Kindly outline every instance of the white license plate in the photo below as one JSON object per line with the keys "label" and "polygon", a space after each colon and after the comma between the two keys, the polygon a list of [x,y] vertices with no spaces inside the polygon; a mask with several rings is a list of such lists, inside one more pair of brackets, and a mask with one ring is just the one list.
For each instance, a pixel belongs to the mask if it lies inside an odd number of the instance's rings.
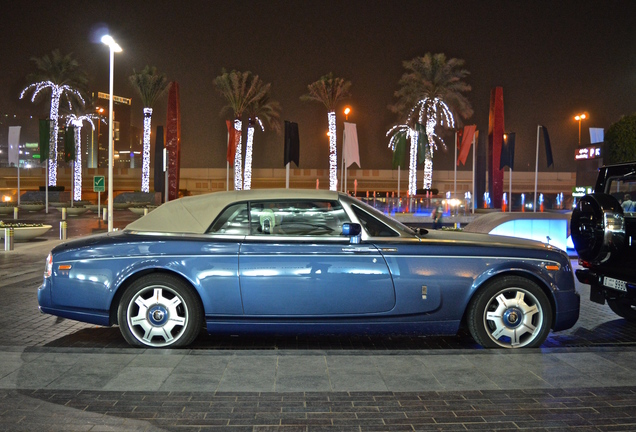
{"label": "white license plate", "polygon": [[603,277],[603,285],[610,288],[622,291],[627,292],[626,282],[619,280],[607,277]]}

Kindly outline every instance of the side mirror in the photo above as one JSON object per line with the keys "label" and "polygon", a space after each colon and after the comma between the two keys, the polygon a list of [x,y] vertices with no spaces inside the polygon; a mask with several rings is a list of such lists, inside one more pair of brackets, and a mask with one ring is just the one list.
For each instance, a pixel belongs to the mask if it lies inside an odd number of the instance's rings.
{"label": "side mirror", "polygon": [[356,244],[360,243],[361,239],[361,235],[362,229],[360,224],[354,223],[344,223],[342,227],[342,235],[350,237],[350,244]]}

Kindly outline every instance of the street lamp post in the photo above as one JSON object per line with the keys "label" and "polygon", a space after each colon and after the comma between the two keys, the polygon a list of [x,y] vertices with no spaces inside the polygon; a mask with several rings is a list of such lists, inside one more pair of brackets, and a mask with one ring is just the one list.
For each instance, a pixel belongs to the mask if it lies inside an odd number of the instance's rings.
{"label": "street lamp post", "polygon": [[110,35],[105,35],[100,39],[103,43],[109,46],[110,57],[109,92],[109,125],[108,158],[108,232],[113,232],[113,149],[113,93],[114,71],[114,53],[123,51]]}
{"label": "street lamp post", "polygon": [[[346,193],[346,172],[344,156],[344,128],[343,130],[343,141],[342,152],[341,160],[342,158],[341,171],[341,191],[345,193]],[[348,105],[344,110],[343,112],[345,116],[345,121],[348,121],[348,116],[351,112],[351,109]]]}
{"label": "street lamp post", "polygon": [[587,118],[586,114],[584,113],[583,113],[575,116],[574,118],[579,124],[579,131],[578,140],[579,148],[581,145],[581,121]]}

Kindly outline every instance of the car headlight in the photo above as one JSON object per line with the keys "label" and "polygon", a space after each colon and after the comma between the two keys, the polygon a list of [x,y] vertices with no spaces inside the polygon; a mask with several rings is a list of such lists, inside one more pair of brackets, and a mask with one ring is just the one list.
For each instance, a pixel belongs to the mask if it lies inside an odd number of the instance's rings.
{"label": "car headlight", "polygon": [[44,277],[47,278],[51,277],[52,273],[52,268],[53,264],[52,255],[50,252],[47,257],[45,262],[45,266]]}

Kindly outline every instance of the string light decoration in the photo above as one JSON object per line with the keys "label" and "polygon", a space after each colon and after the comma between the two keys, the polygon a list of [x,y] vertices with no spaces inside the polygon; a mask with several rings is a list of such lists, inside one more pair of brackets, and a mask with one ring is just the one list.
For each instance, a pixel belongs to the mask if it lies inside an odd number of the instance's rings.
{"label": "string light decoration", "polygon": [[398,141],[402,138],[410,139],[409,164],[409,177],[408,192],[409,196],[414,196],[416,193],[417,183],[416,185],[417,175],[417,153],[419,137],[419,133],[414,129],[405,124],[393,126],[386,135],[391,137],[389,144],[389,148],[395,152]]}
{"label": "string light decoration", "polygon": [[75,89],[68,85],[59,85],[47,80],[31,84],[22,90],[20,97],[21,100],[29,91],[33,91],[31,101],[33,103],[42,90],[51,89],[51,104],[50,109],[51,129],[49,145],[48,172],[48,186],[56,186],[57,172],[58,148],[57,150],[59,127],[59,104],[62,96],[66,96],[68,100],[69,109],[72,109],[71,103],[68,97],[69,94],[73,95],[79,99],[84,106],[85,102],[78,90]]}
{"label": "string light decoration", "polygon": [[150,158],[150,144],[151,122],[152,115],[153,109],[147,107],[143,109],[144,119],[143,144],[142,161],[142,180],[141,191],[148,193],[149,191]]}
{"label": "string light decoration", "polygon": [[335,191],[337,190],[337,166],[336,127],[336,116],[335,111],[330,111],[328,114],[328,123],[329,131],[330,151],[329,157],[330,167],[329,176],[330,184],[330,190]]}
{"label": "string light decoration", "polygon": [[234,164],[235,179],[234,177],[234,190],[242,190],[242,135],[241,137],[242,129],[242,121],[239,119],[235,119],[234,124],[235,133],[237,133],[239,137],[238,144],[237,142]]}
{"label": "string light decoration", "polygon": [[244,178],[244,182],[243,186],[244,190],[251,190],[251,176],[252,154],[252,149],[254,133],[254,127],[249,125],[247,132],[246,152],[245,163]]}
{"label": "string light decoration", "polygon": [[409,119],[410,124],[416,114],[418,123],[424,124],[428,142],[428,146],[425,150],[424,175],[423,184],[424,189],[432,189],[433,158],[434,150],[437,150],[437,142],[439,141],[446,150],[446,145],[444,141],[440,136],[436,134],[435,128],[439,125],[448,128],[454,128],[455,124],[453,115],[446,103],[442,100],[438,98],[429,98],[427,97],[417,102],[410,112]]}
{"label": "string light decoration", "polygon": [[73,163],[73,201],[80,201],[82,193],[82,157],[81,132],[84,121],[88,121],[94,131],[94,126],[93,119],[98,117],[96,115],[90,114],[78,116],[74,114],[70,114],[66,116],[67,119],[66,126],[73,125],[75,128],[74,132],[75,136],[75,160]]}
{"label": "string light decoration", "polygon": [[[252,156],[253,144],[255,128],[251,121],[248,124],[247,136],[246,147],[245,166],[244,171],[244,181],[243,186],[244,190],[250,190],[251,188]],[[260,126],[262,131],[264,131],[264,127],[262,121],[256,116],[255,120]]]}

